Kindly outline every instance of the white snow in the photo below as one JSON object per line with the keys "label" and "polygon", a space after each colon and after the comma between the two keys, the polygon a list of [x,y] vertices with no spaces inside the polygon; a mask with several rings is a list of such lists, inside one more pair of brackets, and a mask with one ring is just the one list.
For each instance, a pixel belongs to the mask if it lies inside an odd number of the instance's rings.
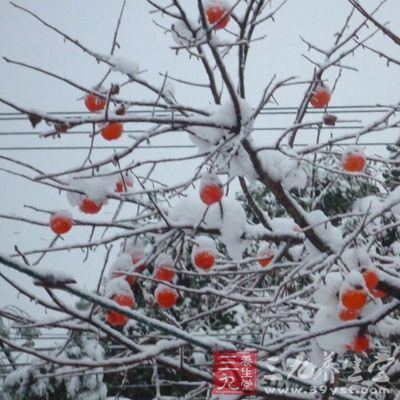
{"label": "white snow", "polygon": [[369,212],[374,212],[379,211],[380,206],[381,208],[382,200],[378,196],[372,195],[367,196],[362,198],[358,198],[353,204],[352,211],[355,212],[359,212],[364,213],[368,211],[369,209]]}
{"label": "white snow", "polygon": [[227,11],[230,10],[231,6],[229,2],[226,0],[204,0],[203,3],[204,8],[206,9],[212,7],[220,7]]}
{"label": "white snow", "polygon": [[206,358],[204,353],[198,351],[194,351],[192,354],[192,358],[193,358],[195,364],[205,364],[206,362]]}
{"label": "white snow", "polygon": [[270,244],[265,244],[261,246],[260,246],[257,252],[257,257],[272,257],[274,254],[274,252]]}
{"label": "white snow", "polygon": [[134,270],[132,261],[132,257],[130,254],[124,253],[118,256],[118,257],[113,264],[110,269],[109,274],[111,278],[118,272],[123,273],[129,273],[133,271]]}
{"label": "white snow", "polygon": [[344,278],[341,273],[337,272],[331,272],[325,275],[324,283],[318,278],[316,282],[317,289],[314,293],[314,298],[317,303],[324,305],[333,305],[338,303],[338,297],[337,295],[343,282],[344,282]]}
{"label": "white snow", "polygon": [[156,259],[154,263],[154,267],[157,268],[163,267],[166,268],[173,268],[174,264],[173,258],[172,258],[170,254],[165,253],[161,253]]}
{"label": "white snow", "polygon": [[350,154],[365,155],[363,150],[360,146],[354,145],[352,146],[347,146],[342,155],[343,159],[344,158]]}
{"label": "white snow", "polygon": [[194,241],[196,243],[194,247],[200,248],[203,249],[208,249],[216,251],[216,246],[214,240],[208,236],[200,235],[195,238]]}
{"label": "white snow", "polygon": [[299,229],[298,225],[297,225],[292,218],[277,217],[270,220],[270,223],[272,230],[274,233],[283,235],[296,233]]}
{"label": "white snow", "polygon": [[196,244],[193,246],[191,255],[192,263],[195,264],[194,259],[199,252],[207,251],[208,253],[212,255],[213,255],[215,259],[217,255],[217,251],[215,243],[213,239],[209,237],[203,235],[196,237],[194,240]]}
{"label": "white snow", "polygon": [[[344,323],[339,317],[339,312],[343,307],[339,299],[344,291],[357,285],[364,286],[364,279],[360,272],[352,270],[344,276],[338,272],[331,272],[326,275],[323,283],[318,277],[316,280],[317,289],[314,294],[314,298],[317,303],[321,305],[319,309],[315,315],[311,332],[337,327]],[[344,329],[316,337],[315,344],[319,346],[313,348],[313,352],[312,361],[318,363],[318,358],[322,355],[318,348],[327,351],[333,351],[339,354],[342,354],[347,351],[346,346],[351,344],[358,333],[359,327]],[[371,307],[367,304],[361,312],[361,316],[366,316],[371,314],[375,308]]]}
{"label": "white snow", "polygon": [[[240,203],[235,200],[225,199],[220,203],[223,211],[223,216],[220,220],[221,241],[224,243],[231,258],[236,259],[241,259],[243,251],[245,250],[246,244],[241,239],[242,234],[246,223],[246,215]],[[211,213],[210,212],[206,221],[208,221]]]}
{"label": "white snow", "polygon": [[133,76],[139,73],[140,69],[140,66],[136,63],[125,57],[112,55],[108,57],[108,61],[111,65],[112,70],[115,71],[119,72],[126,75]]}
{"label": "white snow", "polygon": [[[94,201],[106,202],[107,194],[115,191],[115,185],[118,179],[118,175],[102,176],[91,175],[91,172],[83,171],[84,172],[75,174],[69,177],[68,182],[71,188],[79,191],[85,193],[87,197]],[[83,196],[81,194],[73,192],[67,192],[67,198],[71,205],[72,206],[78,206]],[[99,173],[105,173],[110,172],[108,168],[103,167],[99,171]]]}
{"label": "white snow", "polygon": [[236,306],[232,308],[232,310],[234,313],[233,317],[236,322],[238,325],[239,326],[244,326],[246,323],[248,314],[243,304],[237,304]]}
{"label": "white snow", "polygon": [[364,288],[366,288],[364,279],[362,274],[358,271],[353,269],[346,275],[345,279],[345,283],[342,287],[341,292],[343,292],[348,289],[351,288],[355,288],[356,286],[360,286]]}
{"label": "white snow", "polygon": [[146,251],[144,242],[140,239],[128,239],[126,242],[125,247],[125,251],[123,252],[130,254],[132,258],[139,260],[144,259],[146,256]]}
{"label": "white snow", "polygon": [[55,215],[64,217],[72,221],[73,220],[73,216],[71,212],[67,210],[58,210],[53,212],[52,216],[56,216]]}
{"label": "white snow", "polygon": [[168,80],[168,79],[163,82],[163,86],[161,87],[162,91],[162,95],[164,96],[171,101],[175,101],[175,87],[171,80]]}
{"label": "white snow", "polygon": [[84,336],[81,337],[82,348],[85,354],[91,359],[95,361],[99,361],[104,360],[104,354],[105,354],[104,350],[97,340],[92,337]]}
{"label": "white snow", "polygon": [[299,245],[291,246],[288,251],[289,251],[290,256],[292,257],[294,261],[300,261],[303,255],[305,247],[303,247],[305,246],[301,244]]}
{"label": "white snow", "polygon": [[306,219],[309,225],[313,227],[314,230],[323,241],[328,244],[331,248],[336,250],[340,250],[343,244],[343,237],[340,229],[333,226],[328,219],[328,217],[320,210],[317,210],[310,212],[306,215]]}
{"label": "white snow", "polygon": [[74,207],[79,206],[81,200],[83,196],[78,193],[70,191],[69,190],[66,194],[67,199],[70,205]]}
{"label": "white snow", "polygon": [[109,280],[105,288],[105,297],[111,299],[115,296],[118,295],[124,295],[133,297],[133,294],[129,284],[128,283],[123,276],[122,278],[117,278]]}
{"label": "white snow", "polygon": [[27,367],[21,367],[7,375],[3,383],[4,387],[8,388],[9,387],[13,387],[22,383],[22,381],[26,379],[32,372],[32,368],[29,366]]}
{"label": "white snow", "polygon": [[205,127],[191,127],[189,130],[192,134],[189,135],[189,137],[192,142],[198,149],[199,153],[203,153],[210,150],[211,147],[215,145],[223,138],[224,132],[223,128]]}
{"label": "white snow", "polygon": [[177,294],[177,291],[173,288],[162,283],[159,283],[156,288],[154,292],[155,297],[157,297],[160,292],[168,293]]}
{"label": "white snow", "polygon": [[297,156],[293,151],[290,157],[277,150],[264,150],[259,152],[259,156],[261,160],[263,167],[270,177],[276,182],[281,182],[285,188],[289,189],[296,188],[303,189],[306,187],[308,178],[306,173],[297,159]]}
{"label": "white snow", "polygon": [[174,41],[177,45],[186,47],[187,46],[192,45],[201,38],[202,34],[202,30],[201,25],[189,19],[190,28],[191,26],[192,31],[188,28],[184,21],[180,20],[178,22],[174,22],[171,27],[171,34]]}
{"label": "white snow", "polygon": [[[289,173],[291,169],[295,168],[295,161],[286,158],[281,152],[274,150],[265,150],[258,153],[262,163],[263,168],[274,181],[279,182],[282,180],[283,176]],[[281,163],[285,167],[283,172],[281,167]]]}
{"label": "white snow", "polygon": [[217,126],[209,127],[192,127],[188,129],[190,133],[189,137],[192,142],[198,149],[199,153],[210,151],[218,144],[226,143],[222,151],[218,152],[216,162],[219,171],[227,174],[231,177],[236,177],[240,176],[247,177],[251,183],[256,180],[258,176],[254,169],[253,165],[248,154],[241,144],[242,139],[247,139],[252,144],[252,139],[251,135],[254,121],[253,119],[254,109],[243,99],[239,99],[239,104],[241,115],[242,129],[233,141],[226,142],[232,135],[231,130],[219,128],[221,126],[230,126],[234,127],[237,123],[237,115],[233,103],[229,101],[221,105],[210,108],[209,111],[211,114],[209,118],[210,124],[214,124]]}
{"label": "white snow", "polygon": [[[226,198],[221,199],[222,213],[219,207],[210,207],[201,226],[205,228],[214,229],[219,229],[221,233],[221,239],[227,248],[229,256],[234,259],[241,259],[243,252],[248,244],[240,238],[246,229],[246,215],[241,205],[238,201]],[[170,212],[170,217],[173,222],[195,227],[199,224],[200,220],[204,214],[206,207],[199,198],[188,197],[177,202],[175,206]]]}
{"label": "white snow", "polygon": [[[353,328],[349,328],[323,335],[317,336],[316,341],[320,348],[326,351],[333,351],[339,354],[346,352],[346,345],[352,343],[358,332],[358,327]],[[321,306],[315,316],[311,332],[315,332],[319,330],[333,328],[342,324],[343,322],[339,319],[336,307],[328,306]]]}
{"label": "white snow", "polygon": [[221,187],[222,187],[222,183],[218,176],[214,173],[210,173],[204,173],[201,178],[200,187],[200,191],[206,186],[213,185],[217,185]]}
{"label": "white snow", "polygon": [[[237,117],[234,105],[231,101],[227,101],[219,106],[215,106],[216,111],[212,116],[211,114],[210,120],[218,125],[225,126],[235,126],[237,122]],[[245,100],[239,97],[239,106],[241,114],[241,119],[242,125],[252,125],[251,119],[253,115],[254,111],[253,107]]]}
{"label": "white snow", "polygon": [[400,217],[400,188],[398,187],[396,187],[389,195],[386,200],[386,202],[393,202],[394,204],[391,209],[393,213],[396,217],[398,220]]}
{"label": "white snow", "polygon": [[368,269],[373,269],[374,265],[366,249],[361,246],[356,248],[349,248],[344,250],[342,255],[342,259],[346,264],[348,268],[359,270],[363,268]]}
{"label": "white snow", "polygon": [[[369,301],[360,311],[360,315],[362,318],[370,316],[376,312],[377,312],[381,311],[383,303],[382,300],[378,298],[374,298],[374,301]],[[381,331],[383,334],[386,323],[385,319],[384,318],[381,322],[374,326],[371,325],[371,327]],[[398,325],[397,327],[398,331],[400,331],[400,327]]]}
{"label": "white snow", "polygon": [[314,90],[314,94],[316,92],[325,92],[331,94],[331,91],[329,87],[322,83],[319,83],[315,86]]}
{"label": "white snow", "polygon": [[[241,145],[236,151],[235,155],[230,158],[229,165],[225,168],[224,172],[225,172],[231,177],[245,177],[249,180],[250,184],[254,183],[257,179],[258,175],[255,170],[250,158],[248,154]],[[252,138],[249,138],[250,143]]]}
{"label": "white snow", "polygon": [[400,255],[400,242],[396,242],[392,243],[390,247],[394,255]]}
{"label": "white snow", "polygon": [[116,397],[107,397],[107,399],[105,400],[133,400],[125,397],[118,396],[118,398]]}
{"label": "white snow", "polygon": [[38,272],[40,272],[44,279],[42,280],[34,280],[34,283],[38,285],[43,285],[41,284],[52,286],[62,285],[66,284],[77,283],[73,276],[63,271],[56,270],[43,267],[37,267]]}
{"label": "white snow", "polygon": [[305,171],[299,166],[295,167],[297,168],[292,169],[287,173],[283,176],[282,181],[283,186],[288,189],[291,190],[289,189],[297,188],[301,190],[304,189],[307,185],[308,177]]}

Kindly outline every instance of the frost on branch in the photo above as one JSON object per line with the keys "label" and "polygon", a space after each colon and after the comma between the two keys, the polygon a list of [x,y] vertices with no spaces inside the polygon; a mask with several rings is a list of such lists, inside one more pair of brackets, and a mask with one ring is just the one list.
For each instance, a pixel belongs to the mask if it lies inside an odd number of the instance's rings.
{"label": "frost on branch", "polygon": [[39,280],[34,280],[34,284],[37,286],[42,286],[46,288],[56,288],[61,287],[67,284],[77,283],[74,277],[67,273],[63,271],[58,271],[45,268],[41,267],[40,270],[42,274],[43,278]]}

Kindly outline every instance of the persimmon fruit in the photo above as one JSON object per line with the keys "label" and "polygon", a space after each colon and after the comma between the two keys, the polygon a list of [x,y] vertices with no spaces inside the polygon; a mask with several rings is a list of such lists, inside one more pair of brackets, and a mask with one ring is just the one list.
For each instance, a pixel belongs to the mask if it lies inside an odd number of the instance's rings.
{"label": "persimmon fruit", "polygon": [[80,201],[79,208],[83,213],[90,214],[96,214],[101,210],[102,206],[103,205],[101,201],[95,201],[88,198],[84,198]]}
{"label": "persimmon fruit", "polygon": [[144,259],[146,255],[144,247],[140,244],[136,244],[134,245],[129,247],[127,251],[131,256],[132,260],[132,263],[135,264]]}
{"label": "persimmon fruit", "polygon": [[215,24],[215,29],[223,29],[228,25],[230,18],[229,14],[227,14],[227,9],[218,5],[214,5],[207,7],[205,11],[206,13],[207,19],[210,24],[213,25]]}
{"label": "persimmon fruit", "polygon": [[155,299],[157,304],[161,307],[165,309],[167,309],[171,308],[176,304],[177,298],[178,295],[176,290],[173,288],[168,287],[164,285],[159,285],[161,286],[158,286],[155,292]]}
{"label": "persimmon fruit", "polygon": [[200,197],[203,202],[207,205],[211,205],[217,203],[222,199],[223,195],[223,191],[222,187],[216,184],[211,184],[203,187],[200,192]]}
{"label": "persimmon fruit", "polygon": [[119,193],[127,191],[124,189],[126,188],[132,188],[133,186],[133,181],[132,179],[128,177],[124,177],[124,179],[120,178],[116,183],[115,192]]}
{"label": "persimmon fruit", "polygon": [[87,94],[84,100],[86,108],[91,112],[97,112],[101,111],[105,108],[106,104],[106,100],[99,97],[93,94]]}
{"label": "persimmon fruit", "polygon": [[341,297],[341,301],[344,307],[345,307],[352,310],[360,310],[366,304],[367,300],[367,295],[364,291],[357,289],[352,289],[344,292]]}
{"label": "persimmon fruit", "polygon": [[135,283],[135,277],[130,275],[127,275],[121,272],[117,272],[113,274],[113,278],[118,278],[122,277],[127,281],[131,288]]}
{"label": "persimmon fruit", "polygon": [[205,248],[206,249],[199,248],[194,251],[193,260],[196,267],[200,268],[200,269],[208,271],[209,270],[214,266],[215,262],[215,256],[214,252],[210,250]]}
{"label": "persimmon fruit", "polygon": [[324,108],[328,105],[331,98],[331,92],[329,88],[324,85],[320,84],[314,89],[310,99],[310,104],[315,108]]}
{"label": "persimmon fruit", "polygon": [[142,273],[145,267],[145,264],[140,262],[143,260],[144,256],[135,255],[135,254],[131,256],[133,265],[134,264],[139,264],[139,265],[135,267],[135,272]]}
{"label": "persimmon fruit", "polygon": [[344,171],[349,172],[362,172],[365,168],[366,164],[366,160],[364,154],[359,151],[356,151],[352,152],[344,153],[342,157],[342,166]]}
{"label": "persimmon fruit", "polygon": [[370,291],[376,288],[377,285],[379,281],[378,275],[373,271],[370,270],[363,273],[363,277],[366,285],[367,287]]}
{"label": "persimmon fruit", "polygon": [[70,231],[73,225],[73,220],[71,214],[66,212],[57,212],[53,214],[52,214],[50,218],[49,225],[51,229],[54,233],[58,235],[62,235]]}
{"label": "persimmon fruit", "polygon": [[164,281],[171,282],[175,276],[175,272],[171,267],[165,266],[157,266],[155,270],[154,278],[160,280]]}
{"label": "persimmon fruit", "polygon": [[[128,317],[115,311],[109,310],[106,315],[106,321],[111,325],[115,327],[120,327],[125,326],[129,319]],[[111,299],[121,306],[125,306],[129,308],[133,309],[135,305],[135,301],[133,296],[129,296],[124,294],[119,294],[121,295],[116,295]]]}
{"label": "persimmon fruit", "polygon": [[123,132],[123,127],[122,123],[114,122],[107,125],[101,130],[101,134],[104,139],[108,141],[116,140],[120,138]]}
{"label": "persimmon fruit", "polygon": [[380,290],[376,289],[371,289],[370,291],[371,295],[375,298],[381,298],[385,297],[386,293]]}
{"label": "persimmon fruit", "polygon": [[357,319],[359,315],[359,311],[354,309],[343,308],[339,313],[339,319],[343,321],[349,321]]}
{"label": "persimmon fruit", "polygon": [[260,248],[257,254],[257,257],[259,257],[258,261],[259,265],[263,268],[267,267],[271,262],[273,258],[274,255],[271,249],[267,247],[263,247],[265,248]]}
{"label": "persimmon fruit", "polygon": [[130,275],[127,275],[126,274],[125,279],[132,288],[135,282],[135,277]]}
{"label": "persimmon fruit", "polygon": [[368,351],[369,349],[369,339],[367,335],[363,334],[359,334],[350,345],[347,346],[347,350],[359,353]]}
{"label": "persimmon fruit", "polygon": [[209,174],[204,176],[201,181],[200,188],[200,197],[203,203],[209,206],[213,204],[218,203],[222,198],[224,194],[223,188],[221,182],[216,175]]}
{"label": "persimmon fruit", "polygon": [[172,257],[167,253],[161,253],[155,261],[154,266],[154,278],[164,281],[171,282],[175,276],[174,265],[174,261]]}

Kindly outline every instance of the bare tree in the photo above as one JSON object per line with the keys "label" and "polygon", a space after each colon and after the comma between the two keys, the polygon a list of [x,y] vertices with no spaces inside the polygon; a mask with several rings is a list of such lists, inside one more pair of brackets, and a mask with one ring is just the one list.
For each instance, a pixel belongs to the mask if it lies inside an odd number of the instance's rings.
{"label": "bare tree", "polygon": [[[253,44],[264,39],[266,28],[286,5],[287,1],[249,0],[245,1],[197,0],[196,11],[181,0],[164,1],[146,0],[161,32],[175,41],[170,51],[193,59],[203,67],[203,77],[187,81],[170,72],[151,78],[135,63],[118,56],[118,35],[126,5],[123,1],[109,54],[100,54],[21,5],[10,3],[106,67],[108,71],[95,87],[86,87],[48,69],[5,57],[5,61],[61,81],[81,92],[90,114],[67,116],[25,108],[2,97],[0,101],[28,118],[41,137],[61,140],[75,130],[90,127],[86,156],[74,167],[59,171],[42,171],[35,165],[1,154],[1,171],[53,189],[67,196],[71,205],[69,212],[30,207],[31,217],[0,214],[1,218],[39,226],[50,226],[55,235],[49,246],[27,251],[16,246],[11,254],[0,253],[0,279],[41,308],[51,310],[52,317],[44,320],[13,307],[1,310],[0,338],[5,399],[43,399],[53,396],[69,399],[105,399],[108,393],[117,396],[139,391],[141,398],[175,399],[210,398],[212,377],[210,369],[212,351],[258,350],[260,376],[279,372],[281,393],[274,382],[260,379],[256,393],[264,399],[266,388],[272,390],[268,398],[300,398],[294,387],[303,389],[302,398],[399,398],[399,335],[400,265],[398,261],[399,192],[396,188],[397,142],[384,157],[364,153],[360,145],[365,136],[399,127],[399,103],[382,106],[379,118],[334,136],[322,133],[352,122],[330,110],[329,103],[345,69],[356,70],[351,55],[364,49],[395,65],[400,61],[369,43],[373,36],[399,44],[400,38],[378,17],[385,0],[370,11],[354,0],[349,0],[350,12],[327,49],[302,37],[314,73],[308,77],[278,77],[278,73],[263,87],[258,102],[247,98],[247,65]],[[276,142],[259,143],[254,136],[257,122],[269,106],[275,107],[279,91],[295,86],[303,88],[303,95],[291,121],[287,121]],[[83,251],[82,264],[88,260],[92,251],[104,251],[104,263],[92,273],[96,280],[92,292],[80,287],[77,277],[41,266],[47,254],[56,253],[66,264],[70,250]],[[197,150],[134,161],[139,147],[171,134],[188,136]],[[128,124],[137,128],[126,148],[111,150],[107,156],[95,157],[94,138],[100,135],[113,146]],[[175,185],[157,180],[156,171],[165,166],[190,160],[196,167]],[[306,379],[288,360],[307,359],[315,369],[323,367],[328,354],[333,358],[321,380]],[[175,85],[194,94],[208,92],[212,107],[181,103]],[[53,349],[43,351],[36,348],[41,332],[63,331],[66,337]],[[348,380],[349,368],[343,366],[351,353],[361,358],[362,381]],[[9,268],[29,277],[43,290],[41,297],[8,276]],[[142,87],[153,100],[146,101],[121,97],[120,91],[131,84]],[[64,234],[88,226],[92,231],[86,240],[70,244],[61,242]],[[117,206],[110,219],[100,213],[107,203]],[[30,366],[21,368],[14,356],[28,355]],[[299,138],[304,129],[316,133],[305,145]],[[7,326],[29,341],[22,343],[13,339]],[[113,72],[123,73],[125,81],[116,85]],[[324,77],[333,70],[338,78],[332,83]],[[60,296],[60,290],[73,296],[69,303]],[[377,359],[386,369],[369,368]],[[359,391],[356,397],[349,387],[356,384]],[[225,28],[229,39],[218,37]],[[86,218],[88,214],[99,214],[98,219]]]}

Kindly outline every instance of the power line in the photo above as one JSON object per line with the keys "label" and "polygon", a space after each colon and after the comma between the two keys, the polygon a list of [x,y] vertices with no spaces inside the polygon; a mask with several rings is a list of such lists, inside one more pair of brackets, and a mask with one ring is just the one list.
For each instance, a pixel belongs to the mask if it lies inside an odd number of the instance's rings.
{"label": "power line", "polygon": [[[388,106],[374,105],[346,105],[342,106],[329,106],[328,110],[322,109],[315,109],[311,108],[307,110],[307,114],[323,114],[327,111],[331,113],[340,114],[357,113],[355,114],[364,113],[384,113],[389,111],[392,109]],[[278,106],[276,107],[264,107],[260,113],[262,115],[296,115],[298,107],[284,107]],[[143,110],[130,110],[126,112],[125,116],[141,114],[142,115],[148,115],[167,116],[172,114],[170,113],[176,113],[176,110],[159,110],[145,109]],[[46,114],[54,116],[67,117],[82,117],[92,115],[92,113],[85,111],[54,111],[46,113]],[[4,112],[0,114],[0,121],[14,121],[27,120],[27,115],[19,112]]]}
{"label": "power line", "polygon": [[[392,108],[386,105],[372,104],[355,104],[353,105],[350,104],[346,105],[328,106],[328,110],[342,110],[355,109],[366,110],[370,109],[379,110],[388,110]],[[84,110],[82,111],[54,111],[48,112],[45,114],[54,115],[94,115],[88,111]],[[297,112],[298,108],[297,106],[268,106],[261,109],[264,111],[279,111],[284,110]],[[128,114],[149,113],[153,114],[154,110],[152,109],[145,109],[141,110],[129,110],[125,113]],[[16,111],[12,112],[4,112],[0,113],[1,115],[8,116],[23,116],[26,114],[19,112]],[[176,110],[167,110],[156,110],[156,113],[168,113],[173,111],[176,112]],[[324,110],[322,109],[310,108],[309,111],[314,112],[312,111]]]}
{"label": "power line", "polygon": [[[21,132],[13,131],[3,131],[5,132],[0,132],[0,136],[37,136],[41,133],[34,131],[25,131]],[[341,130],[358,129],[362,129],[364,126],[356,125],[353,126],[349,125],[344,126],[321,126],[322,130]],[[67,133],[62,134],[61,133],[62,137],[67,137],[73,135],[92,135],[92,130],[85,130],[83,131],[71,131]],[[278,131],[285,128],[281,126],[276,126],[272,127],[257,127],[253,128],[253,131]],[[141,130],[128,130],[124,130],[124,134],[139,133],[143,133],[143,129]],[[301,130],[314,130],[317,128],[306,126],[301,128]]]}
{"label": "power line", "polygon": [[[55,151],[53,150],[65,151],[88,150],[88,146],[33,146],[27,147],[0,147],[0,151]],[[160,149],[180,149],[184,148],[191,149],[195,149],[196,147],[192,145],[149,145],[147,146],[139,146],[136,148],[141,150]],[[97,150],[119,150],[126,149],[130,146],[93,146],[92,149]],[[358,143],[358,146],[382,146],[393,145],[394,142],[369,142],[364,143]],[[334,144],[337,146],[354,146],[354,143],[341,143],[339,142]],[[295,144],[294,147],[299,147],[310,146],[309,142],[304,144]]]}
{"label": "power line", "polygon": [[[7,151],[11,152],[20,151],[74,151],[87,150],[89,146],[75,145],[36,145],[15,146],[9,145],[0,146],[0,151]],[[342,106],[335,106],[329,107],[329,111],[336,114],[381,113],[388,112],[391,108],[386,106],[374,105],[346,105]],[[141,150],[168,149],[195,149],[195,145],[189,144],[144,144],[136,147]],[[360,129],[364,127],[358,123],[361,121],[342,121],[346,123],[340,126],[340,119],[336,126],[321,126],[322,131],[340,131]],[[297,107],[265,107],[260,114],[265,115],[295,115],[297,112]],[[25,131],[8,129],[0,133],[0,138],[8,136],[14,137],[29,136],[38,136],[40,132],[32,130]],[[0,121],[6,121],[15,122],[24,120],[28,121],[27,115],[17,112],[0,113]],[[69,116],[83,116],[94,115],[86,111],[56,111],[47,113],[50,115]],[[265,132],[274,132],[278,133],[287,127],[281,126],[272,126],[268,126],[254,127],[253,131],[258,134]],[[80,129],[82,130],[72,130],[62,135],[63,138],[67,138],[76,137],[80,135],[92,135],[92,130]],[[93,150],[118,150],[127,149],[128,145],[105,145],[94,145]],[[380,142],[379,141],[358,143],[362,146],[386,146],[394,143],[392,142]],[[144,115],[148,114],[153,115],[154,111],[149,109],[128,111],[127,115],[139,114]],[[143,129],[125,129],[124,134],[139,134],[143,132]],[[307,114],[321,114],[325,113],[325,109],[316,109],[310,108]],[[172,110],[158,110],[154,113],[158,116],[171,114]],[[303,131],[311,130],[315,131],[317,127],[306,126],[299,129]],[[348,146],[352,144],[344,142],[339,142],[334,145]],[[298,147],[309,145],[309,143],[297,143],[294,145]],[[348,122],[354,122],[358,124],[352,125]]]}

